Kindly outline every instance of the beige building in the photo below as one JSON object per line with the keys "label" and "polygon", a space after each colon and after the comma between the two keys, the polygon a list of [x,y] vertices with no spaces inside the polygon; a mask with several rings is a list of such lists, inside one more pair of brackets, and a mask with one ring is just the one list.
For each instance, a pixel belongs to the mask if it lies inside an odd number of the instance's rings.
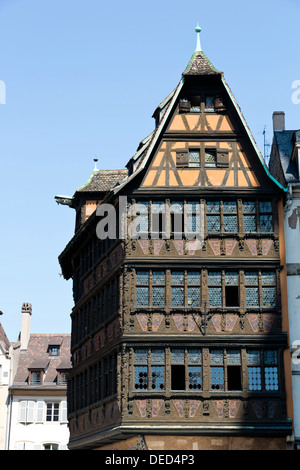
{"label": "beige building", "polygon": [[9,351],[10,347],[10,343],[7,337],[3,327],[0,322],[0,450],[5,450],[6,423],[7,425],[7,410],[8,388],[10,379],[11,369],[11,361]]}

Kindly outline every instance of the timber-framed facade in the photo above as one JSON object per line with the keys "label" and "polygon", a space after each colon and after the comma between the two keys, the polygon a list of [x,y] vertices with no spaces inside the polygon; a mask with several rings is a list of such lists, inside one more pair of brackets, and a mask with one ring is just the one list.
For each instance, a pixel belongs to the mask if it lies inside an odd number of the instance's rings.
{"label": "timber-framed facade", "polygon": [[[284,237],[281,226],[284,189],[270,176],[237,104],[221,72],[215,69],[202,51],[198,50],[194,54],[175,90],[159,105],[154,114],[156,129],[139,145],[136,155],[127,163],[127,170],[119,173],[119,180],[106,189],[103,183],[110,171],[97,170],[91,178],[98,178],[98,188],[83,187],[69,202],[79,213],[89,200],[113,204],[119,215],[119,196],[127,196],[127,207],[138,204],[138,238],[100,240],[95,232],[99,221],[96,211],[78,226],[74,236],[59,258],[65,279],[72,278],[75,305],[72,312],[72,368],[68,389],[68,417],[70,425],[70,448],[117,448],[188,449],[215,448],[213,442],[221,439],[224,448],[231,446],[234,438],[238,448],[285,448],[287,436],[292,432],[292,412],[289,406],[290,378],[287,366],[288,336],[285,276]],[[177,206],[192,228],[196,223],[195,205],[203,208],[203,241],[200,245],[174,230],[174,218],[170,218],[170,236],[165,238],[159,208]],[[133,219],[129,211],[126,221],[128,226]]]}

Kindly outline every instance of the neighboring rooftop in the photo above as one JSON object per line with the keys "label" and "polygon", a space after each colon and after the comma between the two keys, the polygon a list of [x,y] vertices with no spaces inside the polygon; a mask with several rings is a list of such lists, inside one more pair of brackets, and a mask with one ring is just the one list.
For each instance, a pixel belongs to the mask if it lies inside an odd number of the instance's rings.
{"label": "neighboring rooftop", "polygon": [[126,177],[128,173],[128,169],[108,169],[104,170],[94,170],[91,176],[86,184],[79,188],[76,192],[95,192],[99,191],[101,192],[105,192],[109,191]]}
{"label": "neighboring rooftop", "polygon": [[44,374],[42,383],[34,386],[40,388],[58,387],[57,383],[58,371],[66,371],[71,368],[71,355],[70,351],[71,339],[71,334],[31,334],[28,345],[27,350],[20,352],[17,370],[12,387],[13,388],[35,387],[29,384],[30,371],[35,370],[41,370]]}
{"label": "neighboring rooftop", "polygon": [[10,342],[7,337],[3,327],[1,323],[0,324],[0,343],[5,351],[8,351],[10,346]]}

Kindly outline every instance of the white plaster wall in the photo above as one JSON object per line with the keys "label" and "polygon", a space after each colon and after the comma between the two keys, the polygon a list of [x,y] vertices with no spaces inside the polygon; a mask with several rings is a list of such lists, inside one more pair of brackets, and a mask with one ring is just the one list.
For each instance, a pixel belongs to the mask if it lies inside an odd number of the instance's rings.
{"label": "white plaster wall", "polygon": [[[60,450],[67,450],[67,447],[69,439],[69,433],[68,424],[65,422],[46,422],[46,406],[44,406],[44,418],[42,423],[36,423],[37,409],[37,402],[53,402],[66,400],[66,396],[59,397],[57,396],[53,397],[49,396],[45,397],[24,396],[20,397],[17,397],[14,397],[11,405],[11,420],[9,446],[9,450],[17,450],[19,443],[26,443],[25,450],[43,450],[43,444],[50,443],[58,444]],[[36,402],[35,407],[35,422],[26,424],[19,422],[19,413],[20,401],[24,400],[33,400]]]}
{"label": "white plaster wall", "polygon": [[8,391],[10,368],[10,359],[5,356],[2,351],[0,347],[0,450],[4,450],[5,448],[6,427],[7,415],[7,407]]}

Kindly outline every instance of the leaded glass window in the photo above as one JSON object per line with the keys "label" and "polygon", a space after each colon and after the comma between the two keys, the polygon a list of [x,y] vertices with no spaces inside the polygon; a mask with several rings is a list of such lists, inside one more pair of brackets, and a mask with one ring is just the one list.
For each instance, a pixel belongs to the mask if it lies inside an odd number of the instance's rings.
{"label": "leaded glass window", "polygon": [[198,149],[190,149],[189,154],[190,157],[189,166],[194,167],[199,167],[200,165],[200,150]]}
{"label": "leaded glass window", "polygon": [[[221,272],[209,272],[208,276],[209,292],[209,305],[212,306],[217,307],[221,307],[222,305],[222,279]],[[217,287],[212,287],[214,286],[219,286]]]}
{"label": "leaded glass window", "polygon": [[248,362],[248,378],[249,390],[258,391],[262,390],[271,391],[275,391],[279,390],[279,381],[277,359],[277,350],[266,350],[262,351],[256,350],[247,350]]}
{"label": "leaded glass window", "polygon": [[236,364],[240,364],[240,351],[238,350],[227,350],[227,364],[232,364],[230,365]]}
{"label": "leaded glass window", "polygon": [[188,369],[188,382],[189,390],[200,390],[202,387],[202,378],[201,367],[199,366],[190,366],[189,364]]}
{"label": "leaded glass window", "polygon": [[136,291],[136,302],[137,306],[148,306],[149,304],[149,287],[145,287],[137,286]]}
{"label": "leaded glass window", "polygon": [[260,217],[260,231],[263,232],[272,232],[273,230],[273,224],[272,207],[272,203],[269,201],[260,201],[259,203]]}
{"label": "leaded glass window", "polygon": [[213,150],[206,149],[205,152],[205,166],[208,167],[216,167],[216,152],[217,151]]}
{"label": "leaded glass window", "polygon": [[205,112],[214,112],[215,108],[215,97],[213,96],[206,96],[205,99]]}
{"label": "leaded glass window", "polygon": [[244,231],[247,232],[255,232],[257,231],[256,212],[256,202],[254,201],[243,201],[244,224]]}
{"label": "leaded glass window", "polygon": [[151,388],[154,390],[163,390],[165,387],[165,381],[164,366],[152,366],[152,367]]}
{"label": "leaded glass window", "polygon": [[223,202],[224,222],[224,231],[227,232],[237,232],[238,228],[237,227],[237,207],[236,202],[232,201],[225,201]]}
{"label": "leaded glass window", "polygon": [[139,202],[136,204],[137,208],[137,226],[136,231],[144,233],[148,232],[149,228],[149,203],[147,202]]}
{"label": "leaded glass window", "polygon": [[218,201],[207,201],[206,206],[206,219],[207,231],[208,233],[213,232],[219,232],[221,228],[220,206],[220,202]]}
{"label": "leaded glass window", "polygon": [[148,367],[146,366],[135,366],[135,374],[134,378],[135,378],[134,388],[137,390],[146,390],[148,387]]}
{"label": "leaded glass window", "polygon": [[135,363],[140,364],[147,363],[148,352],[147,349],[136,349],[135,352]]}
{"label": "leaded glass window", "polygon": [[152,363],[157,363],[164,364],[165,360],[165,353],[164,349],[152,349],[152,356],[151,354],[152,359]]}
{"label": "leaded glass window", "polygon": [[187,296],[188,296],[187,301],[188,306],[192,307],[195,306],[200,306],[200,271],[193,271],[187,273],[187,283],[188,281]]}
{"label": "leaded glass window", "polygon": [[250,367],[252,368],[248,368],[248,387],[250,391],[258,391],[262,390],[261,377],[261,371],[260,367]]}
{"label": "leaded glass window", "polygon": [[184,348],[176,349],[175,348],[171,350],[172,359],[172,363],[175,364],[184,364],[184,358],[185,354],[184,353]]}
{"label": "leaded glass window", "polygon": [[211,389],[214,390],[224,390],[224,371],[223,367],[211,367]]}
{"label": "leaded glass window", "polygon": [[152,306],[164,306],[165,304],[165,272],[163,271],[157,271],[153,270],[152,273]]}

